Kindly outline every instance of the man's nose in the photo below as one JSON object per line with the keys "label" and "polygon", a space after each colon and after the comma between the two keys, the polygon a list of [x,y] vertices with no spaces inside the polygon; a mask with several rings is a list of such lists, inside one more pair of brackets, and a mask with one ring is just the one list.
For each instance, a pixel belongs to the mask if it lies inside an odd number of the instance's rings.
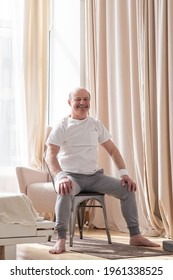
{"label": "man's nose", "polygon": [[85,104],[85,100],[83,99],[81,99],[80,102],[80,104]]}

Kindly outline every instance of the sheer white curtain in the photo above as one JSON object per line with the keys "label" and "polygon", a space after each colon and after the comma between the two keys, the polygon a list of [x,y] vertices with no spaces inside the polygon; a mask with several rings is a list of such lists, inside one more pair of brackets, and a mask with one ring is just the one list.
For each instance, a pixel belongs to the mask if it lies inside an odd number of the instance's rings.
{"label": "sheer white curtain", "polygon": [[[40,168],[42,163],[42,158],[44,147],[43,142],[45,131],[47,100],[47,84],[48,62],[48,44],[49,16],[50,4],[49,0],[46,1],[21,0],[0,2],[2,20],[5,13],[6,17],[1,24],[6,24],[8,28],[8,40],[3,38],[3,47],[1,55],[2,61],[2,77],[1,106],[3,111],[1,115],[3,116],[1,120],[2,124],[1,137],[1,151],[2,155],[0,161],[0,165],[2,172],[3,182],[1,179],[1,188],[10,190],[12,184],[9,181],[10,175],[16,179],[15,174],[15,166],[20,165],[31,166],[35,168]],[[6,180],[7,184],[3,181]]]}
{"label": "sheer white curtain", "polygon": [[9,1],[4,1],[0,0],[0,38],[1,42],[0,47],[0,73],[1,71],[0,80],[0,112],[1,116],[0,121],[0,147],[1,145],[0,154],[0,191],[17,191],[18,189],[15,174],[15,166],[18,164],[26,164],[28,155],[27,148],[27,136],[25,122],[26,118],[25,111],[25,100],[23,68],[23,58],[22,54],[23,44],[23,0]]}
{"label": "sheer white curtain", "polygon": [[24,36],[23,38],[24,42],[23,46],[24,66],[24,83],[25,87],[26,111],[27,140],[28,146],[28,165],[33,168],[39,169],[41,168],[44,149],[44,143],[46,120],[47,99],[48,77],[48,41],[49,35],[50,13],[50,1],[48,0],[44,1],[40,0],[24,0]]}

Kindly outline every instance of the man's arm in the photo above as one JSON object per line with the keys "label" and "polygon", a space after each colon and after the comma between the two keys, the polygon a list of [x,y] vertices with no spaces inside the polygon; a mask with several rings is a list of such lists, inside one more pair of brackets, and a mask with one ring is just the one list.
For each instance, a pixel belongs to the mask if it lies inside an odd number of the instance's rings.
{"label": "man's arm", "polygon": [[58,152],[59,154],[60,147],[52,144],[48,144],[45,161],[46,161],[47,164],[51,173],[54,178],[55,187],[57,191],[59,194],[64,195],[69,193],[72,187],[72,183],[71,181],[63,170],[62,170],[57,158]]}
{"label": "man's arm", "polygon": [[109,140],[105,142],[102,145],[106,150],[113,160],[115,164],[118,169],[118,170],[125,169],[126,169],[124,160],[123,159],[118,149],[115,145],[111,140]]}
{"label": "man's arm", "polygon": [[[116,166],[119,171],[121,178],[122,186],[126,186],[125,185],[127,182],[128,186],[129,191],[136,191],[136,185],[133,181],[128,175],[128,173],[126,173],[126,168],[125,163],[121,154],[115,144],[110,140],[106,141],[107,142],[102,143],[102,145],[111,157]],[[124,172],[125,170],[125,174],[123,174]],[[122,172],[122,176],[121,174]]]}
{"label": "man's arm", "polygon": [[45,160],[49,167],[51,173],[54,178],[60,171],[62,171],[62,170],[57,159],[57,154],[59,153],[60,147],[52,144],[49,144],[47,148],[46,156]]}

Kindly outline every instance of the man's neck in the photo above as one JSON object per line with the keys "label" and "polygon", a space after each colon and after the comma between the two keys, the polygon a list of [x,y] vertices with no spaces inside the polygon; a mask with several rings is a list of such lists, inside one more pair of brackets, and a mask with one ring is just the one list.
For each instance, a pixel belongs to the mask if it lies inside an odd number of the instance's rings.
{"label": "man's neck", "polygon": [[83,120],[87,118],[88,116],[89,115],[81,116],[75,116],[71,114],[72,115],[69,115],[70,118],[78,120]]}

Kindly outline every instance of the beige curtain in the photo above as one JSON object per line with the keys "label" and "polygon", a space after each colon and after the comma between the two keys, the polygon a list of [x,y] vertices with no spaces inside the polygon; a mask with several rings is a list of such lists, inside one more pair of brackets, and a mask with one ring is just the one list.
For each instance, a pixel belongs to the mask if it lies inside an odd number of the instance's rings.
{"label": "beige curtain", "polygon": [[49,4],[50,6],[49,0],[44,1],[40,0],[26,0],[24,6],[24,21],[24,66],[25,70],[24,74],[25,82],[26,106],[27,118],[28,147],[29,155],[28,154],[29,161],[29,165],[35,168],[40,168],[41,164],[44,147],[43,138],[44,140],[45,126],[46,116],[47,78],[48,56],[48,44],[49,22]]}
{"label": "beige curtain", "polygon": [[144,184],[146,189],[148,213],[153,227],[159,230],[163,228],[166,233],[166,236],[173,237],[173,188],[172,184],[173,158],[173,152],[172,154],[173,144],[172,138],[173,132],[173,115],[172,111],[173,99],[173,86],[172,82],[173,70],[173,38],[171,30],[173,25],[173,0],[164,1],[158,0],[160,1],[143,1],[144,19],[143,37],[144,41],[143,45],[144,51],[143,59],[144,67],[143,79],[144,89],[144,142],[145,164],[145,180]]}
{"label": "beige curtain", "polygon": [[[137,197],[141,230],[145,231],[149,234],[163,234],[173,237],[172,186],[172,165],[173,155],[172,126],[173,114],[171,109],[173,101],[172,78],[173,70],[172,35],[171,31],[173,14],[173,1],[135,0],[86,0],[86,86],[91,92],[94,103],[91,109],[91,113],[102,121],[112,133],[113,140],[119,148],[126,162],[130,174],[136,181],[138,186]],[[126,227],[120,211],[119,201],[107,196],[107,204],[110,227],[126,231]],[[100,154],[100,163],[104,168],[107,174],[117,176],[117,172],[113,164],[101,149]],[[92,219],[94,226],[103,227],[103,221],[97,210]]]}

